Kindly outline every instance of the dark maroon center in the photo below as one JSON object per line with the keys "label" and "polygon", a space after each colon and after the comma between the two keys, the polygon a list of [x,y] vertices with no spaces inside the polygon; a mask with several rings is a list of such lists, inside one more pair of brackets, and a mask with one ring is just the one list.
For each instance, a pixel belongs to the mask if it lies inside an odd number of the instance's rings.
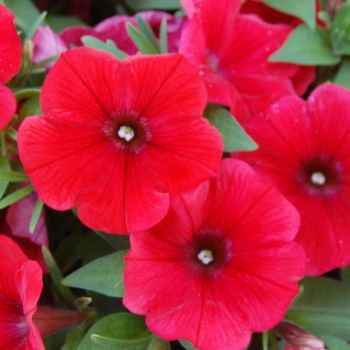
{"label": "dark maroon center", "polygon": [[188,255],[192,263],[192,266],[197,269],[202,269],[214,272],[218,270],[230,259],[232,255],[231,246],[231,241],[223,237],[222,233],[218,230],[204,229],[206,230],[202,230],[195,235],[192,243],[188,249]]}
{"label": "dark maroon center", "polygon": [[304,164],[300,167],[299,172],[297,176],[299,182],[308,190],[310,194],[323,194],[330,195],[336,193],[338,189],[341,184],[342,180],[343,169],[340,163],[327,155],[322,155],[310,159],[304,162]]}
{"label": "dark maroon center", "polygon": [[146,142],[150,139],[150,135],[147,131],[147,127],[146,122],[144,118],[137,118],[130,116],[120,116],[112,118],[107,124],[106,129],[107,135],[114,141],[116,145],[129,151],[137,153],[143,148]]}

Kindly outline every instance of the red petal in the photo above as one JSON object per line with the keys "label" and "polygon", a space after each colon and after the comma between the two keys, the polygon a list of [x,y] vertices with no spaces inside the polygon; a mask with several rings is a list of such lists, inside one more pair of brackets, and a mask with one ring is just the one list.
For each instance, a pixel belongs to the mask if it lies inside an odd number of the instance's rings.
{"label": "red petal", "polygon": [[6,127],[13,117],[16,111],[17,102],[12,92],[8,87],[0,85],[0,130],[4,129]]}
{"label": "red petal", "polygon": [[1,34],[0,49],[0,84],[4,84],[14,76],[18,71],[20,67],[21,63],[21,50],[22,52],[21,42],[14,25],[14,21],[15,17],[4,5],[0,4],[0,30]]}
{"label": "red petal", "polygon": [[[121,80],[119,67],[121,63],[118,59],[106,52],[85,47],[69,50],[63,53],[52,69],[44,83],[41,96],[41,107],[45,116],[71,124],[80,125],[80,124],[103,127],[104,123],[114,114],[118,105],[124,102],[120,98],[122,87],[113,82]],[[76,92],[79,92],[78,99]]]}

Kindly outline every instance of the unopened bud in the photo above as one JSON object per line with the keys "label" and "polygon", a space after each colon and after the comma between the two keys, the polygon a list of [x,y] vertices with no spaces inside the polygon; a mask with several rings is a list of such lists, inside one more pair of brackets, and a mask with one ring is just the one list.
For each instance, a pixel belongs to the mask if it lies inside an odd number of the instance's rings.
{"label": "unopened bud", "polygon": [[272,329],[281,336],[288,342],[295,347],[297,347],[303,350],[325,350],[325,344],[323,340],[310,333],[307,332],[300,327],[293,323],[286,321],[282,321]]}
{"label": "unopened bud", "polygon": [[26,70],[30,66],[32,57],[33,57],[33,46],[34,48],[33,41],[30,39],[29,39],[24,42],[22,54],[22,61],[23,69]]}

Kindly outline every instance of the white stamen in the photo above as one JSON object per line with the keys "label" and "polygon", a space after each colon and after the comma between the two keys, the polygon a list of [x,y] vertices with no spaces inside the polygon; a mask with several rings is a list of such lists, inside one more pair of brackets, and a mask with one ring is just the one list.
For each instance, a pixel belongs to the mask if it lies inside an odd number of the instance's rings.
{"label": "white stamen", "polygon": [[209,250],[202,250],[197,256],[200,261],[204,264],[206,265],[213,261],[214,260],[212,252]]}
{"label": "white stamen", "polygon": [[311,182],[316,185],[320,185],[321,186],[325,184],[326,180],[326,179],[325,175],[321,172],[316,172],[311,175]]}
{"label": "white stamen", "polygon": [[133,139],[134,135],[134,132],[132,128],[128,126],[122,126],[119,128],[118,135],[119,137],[124,139],[128,142]]}

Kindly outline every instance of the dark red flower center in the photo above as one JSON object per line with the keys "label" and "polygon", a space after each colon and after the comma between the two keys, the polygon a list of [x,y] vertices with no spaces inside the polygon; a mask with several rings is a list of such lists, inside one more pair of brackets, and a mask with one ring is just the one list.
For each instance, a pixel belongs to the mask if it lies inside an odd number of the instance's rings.
{"label": "dark red flower center", "polygon": [[297,177],[300,183],[308,190],[310,194],[324,194],[328,195],[335,194],[341,184],[342,180],[342,176],[343,170],[341,164],[337,161],[327,155],[320,155],[322,156],[315,157],[308,160],[301,166]]}
{"label": "dark red flower center", "polygon": [[194,239],[188,250],[188,254],[191,261],[192,266],[197,269],[204,269],[212,272],[217,271],[230,259],[232,254],[231,249],[231,241],[223,237],[221,231],[217,230],[205,229],[197,233],[194,237]]}
{"label": "dark red flower center", "polygon": [[108,122],[106,128],[106,132],[109,137],[112,138],[116,145],[117,145],[124,149],[137,153],[143,148],[145,144],[150,138],[150,136],[147,130],[146,120],[143,118],[138,118],[130,116],[122,116],[118,117],[115,117]]}

